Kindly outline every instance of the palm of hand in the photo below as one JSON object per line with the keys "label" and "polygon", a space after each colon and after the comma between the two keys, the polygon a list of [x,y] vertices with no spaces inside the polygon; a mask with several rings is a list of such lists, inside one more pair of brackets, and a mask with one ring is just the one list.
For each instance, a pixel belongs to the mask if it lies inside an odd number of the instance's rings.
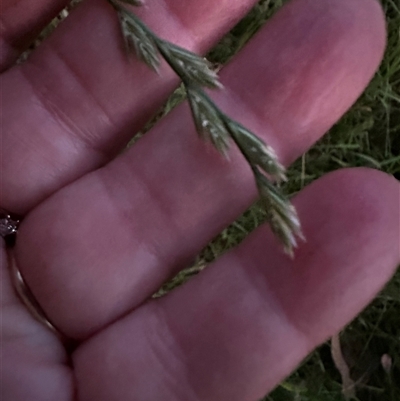
{"label": "palm of hand", "polygon": [[[254,400],[272,388],[299,363],[308,352],[347,323],[388,280],[399,260],[398,205],[399,184],[389,176],[368,169],[342,170],[312,184],[294,199],[308,240],[290,261],[281,251],[266,226],[256,231],[236,250],[230,252],[189,283],[162,299],[146,301],[160,285],[192,259],[198,250],[251,202],[256,193],[250,173],[238,155],[232,154],[232,163],[224,162],[187,131],[192,122],[184,106],[173,112],[133,147],[110,162],[129,137],[154,112],[175,83],[171,76],[162,79],[137,62],[126,63],[115,16],[107,3],[93,0],[82,5],[24,65],[12,68],[2,75],[4,101],[2,143],[2,207],[25,215],[13,253],[25,279],[52,322],[69,337],[77,339],[77,348],[72,352],[28,314],[11,289],[4,246],[2,250],[2,394],[5,400],[177,400]],[[221,75],[226,91],[217,94],[219,103],[232,115],[237,115],[276,148],[285,165],[300,155],[332,125],[359,95],[379,63],[384,44],[384,26],[378,6],[374,1],[344,0],[320,2],[296,0],[285,8]],[[203,50],[254,2],[247,0],[235,0],[228,7],[219,2],[168,3],[167,11],[161,3],[150,5],[153,12],[141,11],[149,23],[159,27],[161,35],[188,47]],[[4,16],[18,27],[17,38],[27,16],[9,9]],[[49,1],[38,2],[36,14],[49,16]],[[7,47],[2,60],[8,62],[16,50]]]}

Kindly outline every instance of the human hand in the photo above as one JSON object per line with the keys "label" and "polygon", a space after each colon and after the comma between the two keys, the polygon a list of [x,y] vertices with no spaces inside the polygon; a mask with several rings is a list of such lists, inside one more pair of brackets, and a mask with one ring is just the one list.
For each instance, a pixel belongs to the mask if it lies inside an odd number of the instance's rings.
{"label": "human hand", "polygon": [[[194,279],[162,299],[148,300],[164,281],[185,266],[209,240],[246,208],[256,195],[253,179],[240,155],[233,152],[229,163],[198,140],[186,106],[179,107],[127,151],[115,157],[129,139],[161,104],[177,82],[171,73],[158,76],[137,61],[127,62],[114,11],[104,0],[89,0],[77,9],[23,66],[12,67],[2,75],[2,208],[24,216],[12,254],[21,272],[51,322],[68,337],[77,340],[76,350],[70,351],[53,333],[33,319],[16,297],[10,284],[4,244],[2,248],[2,394],[4,401],[35,400],[85,401],[156,400],[255,400],[273,388],[316,346],[339,330],[369,302],[390,277],[399,261],[399,183],[391,177],[369,169],[346,169],[331,174],[310,185],[295,198],[307,241],[297,249],[294,261],[287,257],[266,226],[258,229],[236,249],[226,254]],[[354,103],[378,66],[384,47],[384,22],[377,2],[370,0],[295,0],[281,11],[220,75],[226,90],[214,94],[220,106],[270,143],[286,166],[306,150]],[[202,52],[255,2],[247,0],[223,1],[149,2],[149,7],[137,11],[162,36],[185,47]],[[39,21],[43,22],[64,1],[35,1],[21,0],[18,8],[5,6],[3,35],[21,45]],[[3,63],[7,64],[18,51],[4,42]]]}

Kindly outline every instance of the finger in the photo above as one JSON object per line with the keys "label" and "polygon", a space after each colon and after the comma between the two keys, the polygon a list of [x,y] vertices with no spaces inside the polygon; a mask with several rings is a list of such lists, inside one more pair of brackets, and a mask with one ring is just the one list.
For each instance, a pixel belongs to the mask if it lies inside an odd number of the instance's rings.
{"label": "finger", "polygon": [[1,400],[24,401],[29,399],[33,401],[54,400],[66,401],[72,399],[72,376],[70,370],[67,366],[67,356],[64,348],[55,335],[32,317],[18,298],[12,286],[8,269],[6,251],[2,240],[0,252],[0,279],[1,353],[0,375],[1,379]]}
{"label": "finger", "polygon": [[400,186],[394,178],[373,170],[356,169],[332,173],[310,185],[295,199],[308,241],[301,248],[293,261],[281,255],[272,244],[271,232],[265,226],[257,230],[236,250],[227,254],[190,282],[163,298],[149,303],[108,328],[83,345],[73,357],[78,380],[78,393],[81,400],[150,400],[166,398],[172,401],[208,400],[253,401],[262,397],[290,373],[311,350],[343,327],[372,299],[390,277],[400,260],[399,243],[399,204]]}
{"label": "finger", "polygon": [[[124,47],[116,12],[106,0],[89,0],[82,4],[30,58],[28,62],[9,71],[2,76],[3,121],[2,126],[2,156],[1,161],[3,194],[1,204],[7,210],[22,214],[65,184],[98,167],[116,155],[127,142],[159,108],[178,82],[174,74],[164,65],[159,76],[133,57],[128,59]],[[136,12],[159,34],[164,38],[194,51],[204,52],[254,4],[256,0],[237,0],[226,2],[210,0],[201,2],[191,0],[184,2],[152,2]]]}
{"label": "finger", "polygon": [[[67,335],[80,338],[87,336],[144,301],[169,277],[191,261],[204,245],[254,201],[256,192],[253,178],[246,163],[237,153],[231,152],[231,163],[223,161],[216,152],[208,151],[193,131],[186,105],[173,113],[127,152],[104,168],[85,177],[57,194],[32,212],[21,226],[16,251],[17,262],[33,292],[49,317]],[[338,1],[326,8],[311,0],[299,0],[291,3],[279,14],[222,75],[226,91],[218,95],[218,101],[229,114],[238,118],[276,148],[281,159],[287,164],[302,153],[330,127],[358,96],[378,65],[383,50],[384,36],[383,20],[377,2],[364,0]],[[246,92],[255,94],[246,107],[242,100]],[[248,83],[238,84],[239,77]]]}
{"label": "finger", "polygon": [[41,31],[70,1],[66,0],[34,0],[36,1],[26,0],[19,1],[11,0],[2,0],[0,21],[1,25],[0,44],[0,72],[8,68],[29,45]]}

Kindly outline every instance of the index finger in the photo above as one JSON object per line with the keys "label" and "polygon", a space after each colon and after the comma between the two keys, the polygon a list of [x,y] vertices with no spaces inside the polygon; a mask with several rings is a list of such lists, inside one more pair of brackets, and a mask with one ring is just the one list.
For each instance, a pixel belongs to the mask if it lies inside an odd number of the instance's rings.
{"label": "index finger", "polygon": [[349,169],[334,172],[314,182],[297,195],[294,202],[302,219],[308,241],[299,250],[294,261],[282,256],[270,241],[271,231],[262,226],[255,231],[236,249],[229,252],[192,280],[161,299],[152,300],[106,328],[81,345],[73,355],[77,381],[77,391],[81,400],[112,401],[149,401],[165,399],[173,401],[255,401],[269,391],[289,374],[313,348],[337,332],[364,307],[391,276],[400,260],[399,243],[399,183],[393,178],[375,170],[361,169]]}

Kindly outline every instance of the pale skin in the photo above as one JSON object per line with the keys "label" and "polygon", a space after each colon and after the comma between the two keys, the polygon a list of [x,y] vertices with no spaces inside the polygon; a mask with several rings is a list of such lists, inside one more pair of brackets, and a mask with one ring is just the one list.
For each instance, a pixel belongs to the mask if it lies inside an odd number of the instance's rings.
{"label": "pale skin", "polygon": [[[257,193],[246,163],[235,150],[229,163],[197,138],[186,107],[178,108],[133,147],[119,155],[127,140],[154,113],[177,82],[166,66],[159,77],[135,60],[127,61],[114,12],[104,0],[88,0],[21,66],[11,65],[21,50],[66,1],[9,1],[2,2],[2,54],[1,207],[24,216],[13,253],[20,270],[51,321],[68,337],[76,340],[76,350],[68,351],[55,335],[31,317],[11,288],[4,243],[1,250],[2,390],[3,400],[60,401],[169,400],[252,401],[262,397],[288,375],[312,349],[340,330],[366,306],[390,278],[399,262],[399,183],[392,177],[371,169],[345,169],[325,176],[300,192],[294,200],[308,240],[296,251],[294,260],[287,257],[266,226],[261,228],[187,284],[162,299],[147,301],[166,279],[191,262],[199,250],[253,201]],[[385,47],[384,17],[375,0],[295,0],[285,7],[220,75],[226,89],[215,96],[219,106],[273,145],[285,166],[301,155],[333,125],[360,95],[378,67]],[[163,37],[197,52],[204,52],[253,5],[254,1],[150,1],[137,13]]]}

